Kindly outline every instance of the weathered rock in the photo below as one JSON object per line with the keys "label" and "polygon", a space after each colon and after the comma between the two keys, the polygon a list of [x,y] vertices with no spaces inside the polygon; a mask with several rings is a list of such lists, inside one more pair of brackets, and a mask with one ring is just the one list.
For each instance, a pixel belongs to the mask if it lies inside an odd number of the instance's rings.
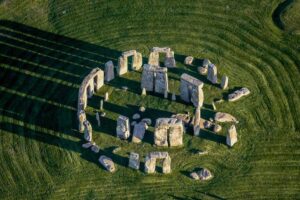
{"label": "weathered rock", "polygon": [[134,128],[132,140],[133,143],[141,143],[144,137],[146,129],[146,125],[147,126],[145,122],[140,122],[134,126]]}
{"label": "weathered rock", "polygon": [[144,122],[149,126],[151,126],[152,122],[153,121],[149,118],[145,118],[140,121]]}
{"label": "weathered rock", "polygon": [[145,159],[145,173],[154,173],[155,171],[156,159],[163,159],[163,172],[164,174],[172,172],[171,171],[171,159],[168,153],[169,152],[152,152],[148,154]]}
{"label": "weathered rock", "polygon": [[121,139],[125,139],[129,138],[130,134],[130,130],[129,121],[128,117],[120,115],[117,120],[117,125],[116,129],[117,137],[119,137]]}
{"label": "weathered rock", "polygon": [[229,78],[228,77],[228,76],[223,75],[221,81],[221,87],[223,90],[227,89],[228,85]]}
{"label": "weathered rock", "polygon": [[93,144],[90,142],[82,144],[82,147],[86,149],[90,148]]}
{"label": "weathered rock", "polygon": [[168,146],[168,142],[170,146],[179,146],[183,144],[183,134],[184,130],[183,123],[182,121],[174,118],[157,118],[156,123],[154,135],[154,141],[157,146]]}
{"label": "weathered rock", "polygon": [[192,56],[189,56],[185,58],[184,63],[186,65],[192,65],[192,63],[194,59]]}
{"label": "weathered rock", "polygon": [[109,96],[108,92],[106,92],[104,97],[104,101],[108,101],[109,100]]}
{"label": "weathered rock", "polygon": [[202,88],[204,84],[199,80],[187,74],[182,74],[181,76],[180,91],[180,95],[182,100],[186,102],[192,102],[195,107],[202,107],[204,99],[204,95],[202,89]]}
{"label": "weathered rock", "polygon": [[99,153],[100,149],[98,145],[94,144],[93,146],[92,144],[91,150],[95,153]]}
{"label": "weathered rock", "polygon": [[100,155],[99,161],[104,168],[110,172],[115,172],[116,170],[114,163],[109,157],[102,155],[101,157]]}
{"label": "weathered rock", "polygon": [[151,50],[149,57],[148,64],[153,65],[159,65],[159,53],[165,53],[165,57],[164,64],[166,67],[171,68],[176,67],[176,62],[174,57],[174,53],[170,48],[166,47],[161,47],[163,48],[157,47],[153,47]]}
{"label": "weathered rock", "polygon": [[81,110],[78,115],[79,125],[79,132],[82,132],[80,133],[84,132],[85,126],[84,128],[84,123],[86,120],[86,115],[84,111],[85,110]]}
{"label": "weathered rock", "polygon": [[146,96],[147,94],[146,89],[144,88],[142,88],[142,94],[140,95]]}
{"label": "weathered rock", "polygon": [[212,125],[212,122],[206,120],[204,123],[204,128],[208,129],[212,127],[213,123]]}
{"label": "weathered rock", "polygon": [[135,50],[131,50],[122,53],[122,57],[121,55],[118,60],[117,72],[119,76],[123,75],[123,74],[127,73],[128,69],[128,58],[129,56],[133,56],[133,60],[131,68],[134,70],[139,70],[141,68],[142,64],[142,54],[138,52]]}
{"label": "weathered rock", "polygon": [[215,84],[217,83],[217,67],[213,64],[209,64],[208,67],[207,79],[212,83]]}
{"label": "weathered rock", "polygon": [[92,127],[90,123],[88,123],[90,122],[86,120],[84,123],[84,139],[87,141],[91,142],[92,140]]}
{"label": "weathered rock", "polygon": [[219,112],[218,111],[215,115],[214,120],[218,122],[236,122],[236,123],[238,122],[236,118],[233,116],[227,113]]}
{"label": "weathered rock", "polygon": [[146,110],[147,109],[143,106],[142,105],[139,109],[140,112],[145,112]]}
{"label": "weathered rock", "polygon": [[222,126],[221,126],[217,124],[214,125],[214,130],[212,130],[216,133],[220,132],[222,130]]}
{"label": "weathered rock", "polygon": [[165,94],[166,91],[168,91],[168,81],[167,68],[163,68],[158,66],[145,64],[143,67],[142,77],[141,84],[141,88],[145,88],[146,91],[155,91],[156,93]]}
{"label": "weathered rock", "polygon": [[129,160],[129,164],[127,165],[131,168],[138,170],[140,166],[139,155],[138,153],[131,152],[130,155]]}
{"label": "weathered rock", "polygon": [[182,121],[183,123],[183,125],[187,126],[189,124],[190,120],[191,119],[189,114],[184,114],[178,113],[180,114],[175,114],[170,117],[175,118]]}
{"label": "weathered rock", "polygon": [[228,101],[233,102],[233,101],[237,101],[239,99],[244,96],[246,96],[250,94],[250,90],[249,89],[244,87],[245,88],[242,88],[228,95]]}
{"label": "weathered rock", "polygon": [[104,70],[105,81],[108,82],[114,79],[115,78],[114,71],[114,66],[112,61],[107,61],[109,62],[105,63],[105,72]]}
{"label": "weathered rock", "polygon": [[205,168],[201,169],[198,173],[198,177],[199,175],[200,180],[206,180],[204,181],[212,179],[213,177],[212,173],[208,170],[208,169]]}
{"label": "weathered rock", "polygon": [[226,144],[231,147],[238,141],[237,137],[237,133],[235,125],[233,125],[229,128],[228,133],[226,139]]}
{"label": "weathered rock", "polygon": [[200,134],[200,124],[201,114],[200,107],[197,107],[195,110],[193,125],[194,136],[199,136]]}
{"label": "weathered rock", "polygon": [[199,177],[197,172],[192,172],[191,174],[190,172],[190,177],[195,180],[199,180]]}
{"label": "weathered rock", "polygon": [[132,116],[133,121],[134,120],[140,119],[140,114],[136,113]]}
{"label": "weathered rock", "polygon": [[199,74],[204,75],[206,75],[208,71],[208,67],[199,67],[197,68],[199,73]]}

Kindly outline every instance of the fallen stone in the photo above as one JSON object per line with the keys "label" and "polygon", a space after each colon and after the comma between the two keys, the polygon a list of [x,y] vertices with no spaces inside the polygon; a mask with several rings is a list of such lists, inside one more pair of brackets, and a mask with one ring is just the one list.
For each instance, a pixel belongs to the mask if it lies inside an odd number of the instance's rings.
{"label": "fallen stone", "polygon": [[199,176],[198,176],[197,172],[192,172],[191,174],[190,172],[190,177],[195,180],[199,180]]}
{"label": "fallen stone", "polygon": [[90,142],[82,144],[82,147],[86,149],[90,148],[93,144]]}
{"label": "fallen stone", "polygon": [[133,115],[132,118],[134,120],[140,119],[140,114],[137,113]]}
{"label": "fallen stone", "polygon": [[140,166],[139,155],[138,153],[131,152],[130,155],[129,160],[129,164],[127,165],[131,168],[138,170]]}
{"label": "fallen stone", "polygon": [[227,113],[217,112],[215,115],[214,120],[218,122],[233,122],[237,123],[238,122],[236,118],[231,115]]}
{"label": "fallen stone", "polygon": [[145,112],[146,108],[142,106],[139,108],[140,113],[141,112]]}
{"label": "fallen stone", "polygon": [[250,90],[249,89],[244,87],[245,88],[242,88],[228,95],[228,101],[233,102],[233,101],[237,101],[239,99],[244,96],[246,96],[250,94]]}
{"label": "fallen stone", "polygon": [[204,75],[206,75],[208,71],[208,68],[206,67],[198,67],[198,70],[199,74]]}
{"label": "fallen stone", "polygon": [[115,154],[121,150],[123,148],[119,147],[117,147],[113,149],[115,150],[111,151]]}
{"label": "fallen stone", "polygon": [[183,125],[187,126],[190,122],[191,119],[189,114],[184,114],[178,113],[180,114],[175,114],[171,116],[171,117],[182,121],[183,123]]}
{"label": "fallen stone", "polygon": [[189,56],[185,58],[184,63],[186,65],[192,65],[192,63],[194,59],[192,56]]}
{"label": "fallen stone", "polygon": [[222,126],[221,126],[217,124],[214,125],[214,130],[212,130],[216,133],[220,132],[222,130]]}
{"label": "fallen stone", "polygon": [[145,118],[140,121],[144,122],[149,126],[151,126],[152,122],[153,121],[149,118]]}
{"label": "fallen stone", "polygon": [[99,153],[100,149],[98,145],[94,144],[96,145],[92,145],[91,150],[95,153]]}
{"label": "fallen stone", "polygon": [[102,155],[101,157],[100,155],[99,161],[102,166],[108,171],[111,172],[115,172],[116,169],[113,161],[109,157]]}
{"label": "fallen stone", "polygon": [[205,168],[201,169],[198,173],[198,177],[199,175],[200,180],[206,180],[204,181],[209,180],[213,178],[212,174],[208,169]]}

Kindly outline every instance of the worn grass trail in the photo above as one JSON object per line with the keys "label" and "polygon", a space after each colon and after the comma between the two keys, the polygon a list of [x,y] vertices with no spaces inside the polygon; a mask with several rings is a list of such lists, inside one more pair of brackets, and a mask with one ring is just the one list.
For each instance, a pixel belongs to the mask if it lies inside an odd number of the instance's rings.
{"label": "worn grass trail", "polygon": [[[300,91],[299,72],[300,60],[298,39],[279,29],[273,24],[272,14],[279,1],[187,1],[132,1],[128,2],[110,1],[56,1],[52,0],[35,2],[27,1],[9,1],[5,0],[0,3],[0,198],[5,199],[194,199],[263,199],[294,199],[299,197],[300,161]],[[193,137],[190,131],[184,136],[184,148],[166,149],[172,157],[172,174],[168,175],[157,174],[152,176],[126,168],[129,151],[136,151],[143,157],[147,152],[158,149],[153,146],[153,127],[147,132],[144,143],[139,145],[115,139],[115,126],[117,115],[126,113],[128,117],[137,112],[139,106],[144,105],[148,110],[142,115],[153,119],[169,116],[173,113],[188,111],[193,112],[193,107],[179,102],[171,102],[158,95],[140,96],[140,72],[131,72],[114,80],[104,87],[89,101],[88,118],[93,124],[95,141],[101,146],[101,153],[113,158],[117,165],[117,173],[111,174],[100,167],[97,160],[99,156],[81,148],[82,140],[77,130],[76,109],[78,88],[83,78],[94,67],[102,67],[106,61],[111,60],[116,64],[118,57],[123,50],[137,49],[142,54],[146,63],[149,51],[152,46],[169,46],[175,51],[178,68],[169,70],[170,88],[178,95],[179,78],[182,73],[188,73],[207,83],[204,76],[199,75],[196,71],[196,67],[183,66],[185,56],[191,55],[198,59],[208,58],[217,65],[219,74],[225,74],[229,76],[230,91],[238,87],[248,87],[251,91],[251,95],[237,102],[217,104],[217,110],[231,113],[241,121],[237,126],[240,141],[231,150],[224,145],[227,125],[219,135],[204,130],[200,138]],[[204,107],[201,112],[203,118],[209,119],[214,113],[210,105],[213,99],[226,95],[228,91],[223,91],[209,84],[204,85],[205,98]],[[188,177],[189,172],[195,168],[205,166],[214,173],[214,179],[208,182],[195,182]],[[110,94],[110,101],[104,104],[106,115],[102,122],[102,128],[97,128],[94,111],[99,108],[99,102],[107,90]],[[199,149],[209,151],[208,155],[201,157],[193,153]],[[116,145],[122,147],[121,151],[115,154],[111,152]],[[129,87],[127,92],[121,90],[122,85]]]}

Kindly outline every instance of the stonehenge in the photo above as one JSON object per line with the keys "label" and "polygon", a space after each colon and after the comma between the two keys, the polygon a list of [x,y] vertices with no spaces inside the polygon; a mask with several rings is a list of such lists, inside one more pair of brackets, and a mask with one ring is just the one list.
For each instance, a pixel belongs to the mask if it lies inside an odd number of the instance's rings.
{"label": "stonehenge", "polygon": [[206,168],[202,168],[200,171],[196,171],[191,173],[190,176],[192,179],[196,180],[200,180],[204,181],[212,179],[213,177],[212,173],[207,169]]}
{"label": "stonehenge", "polygon": [[226,144],[230,147],[231,147],[238,141],[236,128],[235,125],[231,125],[231,126],[228,130],[228,131],[226,139]]}
{"label": "stonehenge", "polygon": [[199,136],[200,134],[200,124],[201,114],[200,107],[197,107],[195,111],[194,119],[193,124],[194,137],[195,136]]}
{"label": "stonehenge", "polygon": [[166,68],[160,67],[156,65],[152,65],[146,64],[143,67],[143,69],[141,83],[141,88],[144,89],[144,87],[146,91],[153,91],[157,93],[164,94],[167,92],[168,92],[168,77],[167,73],[168,69]]}
{"label": "stonehenge", "polygon": [[147,129],[147,124],[144,122],[142,121],[134,125],[133,135],[132,140],[133,143],[141,143],[144,137],[146,129]]}
{"label": "stonehenge", "polygon": [[234,92],[228,95],[228,101],[231,102],[236,101],[241,98],[241,97],[246,96],[250,94],[250,90],[249,89],[244,87],[245,88],[240,88],[242,89],[237,90]]}
{"label": "stonehenge", "polygon": [[139,154],[137,153],[131,152],[129,158],[129,162],[128,167],[138,170],[140,167]]}
{"label": "stonehenge", "polygon": [[84,131],[84,123],[86,120],[86,115],[84,110],[80,110],[78,114],[79,126],[79,132],[83,133]]}
{"label": "stonehenge", "polygon": [[214,120],[217,122],[233,122],[238,123],[237,119],[233,116],[230,114],[221,112],[217,112],[215,115]]}
{"label": "stonehenge", "polygon": [[92,140],[92,127],[89,121],[86,120],[83,124],[84,126],[84,139],[89,142],[93,141]]}
{"label": "stonehenge", "polygon": [[140,69],[142,66],[142,54],[138,52],[135,50],[128,50],[130,51],[123,52],[121,56],[120,56],[118,60],[117,73],[120,76],[128,72],[128,58],[129,56],[133,56],[133,58],[131,68],[134,70],[140,70]]}
{"label": "stonehenge", "polygon": [[192,63],[194,59],[192,56],[189,56],[185,58],[184,63],[186,65],[192,65]]}
{"label": "stonehenge", "polygon": [[128,139],[130,135],[130,131],[129,118],[125,116],[120,115],[117,120],[116,133],[118,138],[123,139]]}
{"label": "stonehenge", "polygon": [[109,62],[105,63],[105,69],[104,73],[105,81],[108,82],[114,79],[115,78],[114,71],[114,66],[112,61],[107,61]]}
{"label": "stonehenge", "polygon": [[227,77],[229,76],[223,75],[221,81],[221,85],[220,85],[223,90],[227,89],[228,85],[229,78]]}
{"label": "stonehenge", "polygon": [[165,67],[169,68],[173,68],[176,67],[176,62],[174,56],[174,51],[170,51],[172,50],[168,47],[161,47],[163,48],[157,47],[153,47],[151,50],[148,61],[148,64],[151,65],[159,66],[159,53],[165,53],[165,58],[164,63]]}
{"label": "stonehenge", "polygon": [[154,136],[154,141],[155,145],[160,146],[171,146],[169,147],[179,146],[183,145],[183,137],[184,129],[182,121],[175,118],[158,118],[156,121]]}
{"label": "stonehenge", "polygon": [[165,174],[171,173],[171,159],[168,153],[169,152],[152,152],[148,154],[145,159],[145,167],[144,169],[145,173],[150,174],[155,172],[156,162],[157,159],[163,159],[163,167],[162,172]]}
{"label": "stonehenge", "polygon": [[99,160],[100,164],[108,171],[112,173],[116,171],[116,170],[113,160],[108,157],[104,155],[100,156],[98,160]]}
{"label": "stonehenge", "polygon": [[182,100],[189,103],[190,102],[192,102],[195,107],[202,107],[204,99],[204,96],[202,88],[204,84],[199,80],[185,73],[181,75],[180,88],[180,95]]}

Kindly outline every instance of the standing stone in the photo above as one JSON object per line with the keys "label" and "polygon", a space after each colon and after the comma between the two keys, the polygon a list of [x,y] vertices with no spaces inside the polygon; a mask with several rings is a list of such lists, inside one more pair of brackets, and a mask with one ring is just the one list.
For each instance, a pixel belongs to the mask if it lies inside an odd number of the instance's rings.
{"label": "standing stone", "polygon": [[96,113],[96,118],[98,126],[99,128],[101,126],[100,117],[99,113],[97,111]]}
{"label": "standing stone", "polygon": [[155,172],[156,158],[151,158],[150,155],[147,155],[145,158],[145,164],[144,169],[145,173],[149,173],[147,174],[153,173]]}
{"label": "standing stone", "polygon": [[229,128],[226,140],[226,144],[231,147],[238,141],[237,136],[236,128],[235,125],[233,125]]}
{"label": "standing stone", "polygon": [[128,61],[127,57],[120,56],[118,60],[117,74],[120,76],[128,72]]}
{"label": "standing stone", "polygon": [[172,68],[176,67],[176,62],[174,56],[174,51],[170,51],[166,53],[166,56],[164,61],[164,65],[168,68]]}
{"label": "standing stone", "polygon": [[186,102],[192,102],[195,107],[199,107],[198,106],[202,107],[204,99],[204,96],[202,88],[203,86],[203,82],[185,73],[181,75],[180,88],[180,95],[182,100]]}
{"label": "standing stone", "polygon": [[100,111],[103,111],[103,100],[101,98],[100,103]]}
{"label": "standing stone", "polygon": [[99,161],[104,168],[108,171],[111,172],[115,172],[116,170],[114,163],[109,157],[102,155],[101,157],[100,155]]}
{"label": "standing stone", "polygon": [[105,63],[105,70],[104,75],[105,73],[104,77],[105,75],[105,81],[108,82],[114,79],[115,78],[114,71],[114,66],[112,61],[107,61],[109,62]]}
{"label": "standing stone", "polygon": [[213,64],[209,64],[208,67],[207,79],[212,83],[215,84],[217,83],[217,67]]}
{"label": "standing stone", "polygon": [[138,153],[131,152],[130,154],[129,161],[129,165],[127,165],[131,168],[138,170],[140,166],[139,155]]}
{"label": "standing stone", "polygon": [[149,56],[148,63],[150,65],[154,65],[159,66],[159,53],[157,52],[151,52]]}
{"label": "standing stone", "polygon": [[85,120],[86,122],[86,115],[84,111],[85,110],[81,110],[78,115],[79,123],[79,132],[83,133],[85,128],[84,125]]}
{"label": "standing stone", "polygon": [[144,87],[146,91],[153,91],[154,89],[154,75],[155,67],[151,65],[145,64],[143,67],[143,69],[141,81],[141,86],[142,90]]}
{"label": "standing stone", "polygon": [[135,55],[134,53],[132,65],[132,69],[136,71],[140,70],[142,66],[142,54],[138,52],[137,51]]}
{"label": "standing stone", "polygon": [[134,125],[134,128],[132,140],[133,143],[141,143],[142,139],[143,140],[147,126],[145,122],[139,122],[139,123]]}
{"label": "standing stone", "polygon": [[107,91],[105,94],[104,101],[108,101],[109,99],[109,95]]}
{"label": "standing stone", "polygon": [[192,56],[189,56],[185,58],[184,63],[186,65],[192,65],[192,63],[194,59]]}
{"label": "standing stone", "polygon": [[227,89],[228,85],[229,78],[228,77],[228,76],[223,75],[221,81],[221,87],[223,90]]}
{"label": "standing stone", "polygon": [[163,172],[164,174],[168,174],[171,173],[171,160],[170,156],[168,156],[164,159],[163,164]]}
{"label": "standing stone", "polygon": [[142,88],[142,96],[146,96],[146,89],[144,88]]}
{"label": "standing stone", "polygon": [[89,142],[93,141],[92,140],[92,127],[90,123],[88,123],[90,122],[86,120],[84,123],[84,139]]}
{"label": "standing stone", "polygon": [[195,111],[194,119],[193,124],[193,126],[194,136],[199,136],[200,134],[200,126],[201,112],[200,107],[197,107]]}
{"label": "standing stone", "polygon": [[168,92],[168,81],[167,68],[156,68],[155,73],[154,71],[155,75],[155,87],[154,85],[155,91],[156,93],[165,94],[165,92]]}
{"label": "standing stone", "polygon": [[91,148],[91,150],[95,153],[99,153],[100,149],[98,145],[94,144],[93,144]]}
{"label": "standing stone", "polygon": [[172,101],[176,101],[176,94],[174,93],[172,93]]}
{"label": "standing stone", "polygon": [[212,107],[215,112],[217,109],[215,104],[213,100],[212,103]]}
{"label": "standing stone", "polygon": [[119,137],[121,139],[128,139],[130,135],[130,126],[128,117],[120,115],[117,120],[117,125],[116,129],[117,137]]}

